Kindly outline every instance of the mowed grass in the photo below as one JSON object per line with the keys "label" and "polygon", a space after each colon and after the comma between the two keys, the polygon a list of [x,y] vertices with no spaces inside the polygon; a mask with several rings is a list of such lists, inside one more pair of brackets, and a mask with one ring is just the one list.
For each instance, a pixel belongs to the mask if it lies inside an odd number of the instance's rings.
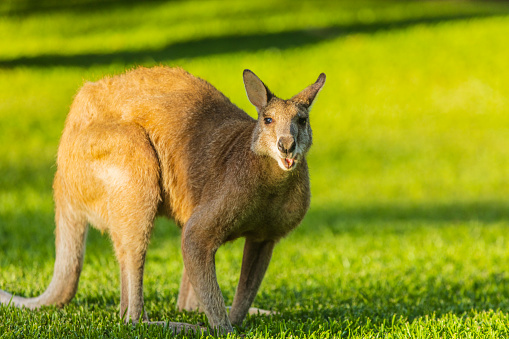
{"label": "mowed grass", "polygon": [[[138,2],[77,0],[68,6],[54,1],[5,2],[0,9],[0,289],[27,296],[39,295],[50,282],[54,260],[53,209],[51,186],[59,137],[74,94],[83,82],[122,72],[137,65],[178,65],[211,82],[251,115],[256,113],[244,94],[242,70],[249,67],[278,95],[288,98],[315,80],[321,71],[327,73],[327,82],[311,113],[315,142],[309,156],[313,196],[311,209],[301,226],[278,245],[254,306],[278,311],[274,317],[250,316],[237,331],[249,338],[480,338],[509,337],[509,240],[507,233],[509,214],[509,3],[500,1],[254,1],[205,1]],[[0,337],[171,337],[173,333],[161,327],[123,325],[119,316],[119,271],[107,236],[93,230],[89,234],[85,263],[76,299],[62,309],[50,307],[35,312],[0,306]],[[206,324],[205,316],[175,309],[182,267],[179,230],[170,222],[162,219],[157,222],[148,254],[145,276],[145,307],[151,319]],[[242,240],[222,247],[217,254],[217,270],[226,303],[231,305],[240,269]]]}

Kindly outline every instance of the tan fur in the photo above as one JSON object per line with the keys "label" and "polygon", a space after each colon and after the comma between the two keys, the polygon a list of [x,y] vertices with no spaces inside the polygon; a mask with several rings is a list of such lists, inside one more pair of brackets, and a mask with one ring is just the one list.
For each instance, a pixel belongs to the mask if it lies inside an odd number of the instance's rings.
{"label": "tan fur", "polygon": [[[190,310],[199,308],[206,313],[211,326],[225,332],[232,331],[232,324],[241,324],[258,290],[270,260],[274,244],[298,225],[309,207],[310,195],[308,172],[305,156],[312,142],[308,113],[313,100],[324,84],[325,75],[321,74],[316,82],[288,101],[274,96],[252,72],[244,70],[244,81],[248,97],[258,111],[258,120],[253,120],[210,84],[180,69],[157,67],[135,69],[125,74],[85,84],[76,96],[66,121],[58,152],[57,169],[53,186],[56,206],[56,259],[53,278],[46,291],[37,298],[21,298],[0,290],[0,302],[32,308],[53,304],[62,305],[70,301],[75,294],[82,265],[88,223],[110,234],[121,270],[121,313],[128,320],[138,321],[143,312],[143,271],[147,246],[156,216],[163,215],[174,219],[182,229],[182,249],[185,267],[178,302],[178,308]],[[221,244],[241,237],[246,238],[241,275],[229,317],[216,279],[214,257]]]}

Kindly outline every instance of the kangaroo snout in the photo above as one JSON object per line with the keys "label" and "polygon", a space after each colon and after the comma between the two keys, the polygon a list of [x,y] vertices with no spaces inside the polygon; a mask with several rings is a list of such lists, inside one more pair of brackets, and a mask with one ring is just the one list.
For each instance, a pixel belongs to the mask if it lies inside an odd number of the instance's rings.
{"label": "kangaroo snout", "polygon": [[294,152],[296,149],[296,145],[295,138],[291,135],[278,137],[277,147],[280,152],[280,159],[278,160],[283,169],[288,170],[292,170],[295,166],[296,155]]}
{"label": "kangaroo snout", "polygon": [[281,137],[280,137],[277,143],[278,149],[281,153],[288,155],[294,152],[296,148],[296,145],[295,140],[293,136],[283,136]]}

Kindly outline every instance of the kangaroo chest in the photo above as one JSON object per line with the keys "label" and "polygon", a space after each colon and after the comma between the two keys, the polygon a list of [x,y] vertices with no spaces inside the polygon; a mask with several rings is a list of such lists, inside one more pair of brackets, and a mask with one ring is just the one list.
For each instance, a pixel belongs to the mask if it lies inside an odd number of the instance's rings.
{"label": "kangaroo chest", "polygon": [[251,203],[251,207],[247,207],[243,212],[241,217],[236,220],[230,229],[232,229],[227,240],[232,240],[241,237],[247,237],[255,241],[278,240],[286,235],[299,225],[309,206],[309,191],[295,188],[285,190],[281,192],[264,193],[252,198]]}

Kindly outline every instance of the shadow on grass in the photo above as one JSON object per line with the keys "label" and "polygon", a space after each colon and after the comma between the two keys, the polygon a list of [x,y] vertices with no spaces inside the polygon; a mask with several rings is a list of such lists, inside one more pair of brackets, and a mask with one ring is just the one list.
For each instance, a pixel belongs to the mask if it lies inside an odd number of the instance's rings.
{"label": "shadow on grass", "polygon": [[[5,258],[11,254],[15,256],[21,255],[29,258],[33,255],[49,255],[53,260],[55,235],[54,234],[54,217],[52,213],[20,211],[10,213],[4,213],[0,214],[0,253],[3,253]],[[28,258],[28,262],[32,261]]]}
{"label": "shadow on grass", "polygon": [[438,226],[444,223],[462,223],[469,222],[492,223],[509,221],[509,202],[501,201],[466,201],[464,202],[448,202],[432,204],[425,204],[403,205],[378,204],[362,206],[346,207],[341,206],[324,208],[312,208],[306,216],[305,221],[307,231],[319,231],[319,227],[329,227],[341,232],[355,231],[357,225],[362,225],[362,232],[370,232],[371,224],[379,228],[380,224],[403,223],[408,228],[414,223],[434,223]]}
{"label": "shadow on grass", "polygon": [[[333,234],[346,233],[357,234],[394,232],[403,233],[413,230],[413,226],[417,224],[421,227],[439,227],[456,223],[477,222],[487,225],[494,223],[509,221],[509,203],[496,201],[490,202],[475,202],[449,203],[430,205],[400,206],[396,205],[376,205],[346,208],[312,209],[308,213],[302,226],[297,229],[296,233],[301,236],[312,234],[319,236],[324,230],[332,230]],[[47,248],[43,251],[53,253],[54,243],[54,214],[36,211],[24,212],[13,211],[12,213],[0,215],[0,251],[7,251],[11,248],[22,248],[27,251],[40,252],[40,246]],[[165,218],[157,218],[156,224],[152,238],[151,248],[157,248],[166,244],[164,239],[180,237],[180,230],[176,225]],[[94,230],[88,235],[87,246],[97,247],[111,246],[107,235]]]}
{"label": "shadow on grass", "polygon": [[[54,260],[55,226],[54,213],[35,211],[23,211],[19,212],[5,213],[0,214],[0,253],[8,254],[11,250],[18,254],[26,252],[28,258],[32,255],[49,255],[48,259]],[[180,229],[172,222],[164,218],[157,218],[152,237],[150,248],[156,248],[167,245],[166,238],[180,238]],[[87,251],[92,253],[96,251],[100,252],[107,248],[108,250],[112,248],[111,242],[107,233],[102,233],[91,227],[87,237]]]}
{"label": "shadow on grass", "polygon": [[354,34],[371,34],[376,32],[407,28],[418,25],[429,25],[453,21],[500,16],[509,13],[509,8],[506,13],[478,14],[445,15],[428,18],[416,18],[393,22],[384,22],[369,24],[337,25],[316,29],[304,29],[274,33],[259,33],[247,35],[241,35],[235,34],[217,37],[210,37],[198,40],[183,41],[170,44],[160,49],[146,50],[127,50],[114,53],[88,53],[72,55],[54,54],[41,55],[4,60],[0,60],[0,68],[31,67],[70,66],[87,67],[115,63],[133,64],[166,62],[184,58],[193,58],[241,52],[251,52],[275,48],[282,50],[316,44],[331,39]]}
{"label": "shadow on grass", "polygon": [[[129,6],[139,4],[140,0],[71,0],[67,1],[43,0],[16,0],[4,6],[0,12],[2,14],[20,16],[59,11],[70,11],[84,13],[82,12],[105,10],[123,6]],[[166,2],[170,0],[145,0],[143,2]]]}
{"label": "shadow on grass", "polygon": [[26,162],[17,164],[16,165],[6,164],[0,161],[0,166],[1,170],[0,175],[0,192],[3,191],[14,190],[18,191],[25,188],[28,188],[42,192],[47,193],[52,190],[52,184],[54,175],[56,171],[56,166],[54,162],[32,162],[28,159]]}

